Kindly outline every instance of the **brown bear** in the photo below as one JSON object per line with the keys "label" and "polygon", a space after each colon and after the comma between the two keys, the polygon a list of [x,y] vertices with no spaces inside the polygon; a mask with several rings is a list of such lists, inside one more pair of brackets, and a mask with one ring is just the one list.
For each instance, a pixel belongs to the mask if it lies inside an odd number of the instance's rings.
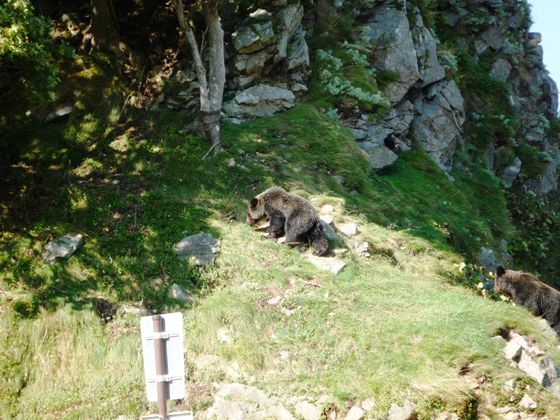
{"label": "brown bear", "polygon": [[249,205],[247,213],[247,224],[252,225],[267,216],[270,222],[268,232],[274,239],[286,235],[286,243],[292,243],[297,241],[301,238],[307,239],[315,249],[315,255],[325,255],[328,251],[328,243],[317,211],[309,201],[301,197],[289,193],[280,187],[271,187],[252,199]]}
{"label": "brown bear", "polygon": [[494,291],[505,295],[510,298],[517,304],[527,308],[536,316],[541,316],[546,319],[553,329],[560,335],[560,291],[557,290],[543,283],[531,274],[525,272],[510,270],[506,270],[501,266],[497,268],[496,279],[494,286]]}

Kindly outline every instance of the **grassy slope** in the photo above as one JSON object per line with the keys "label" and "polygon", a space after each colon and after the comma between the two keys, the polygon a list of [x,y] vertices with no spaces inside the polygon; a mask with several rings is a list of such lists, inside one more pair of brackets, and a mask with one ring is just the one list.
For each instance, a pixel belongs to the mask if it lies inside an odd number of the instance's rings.
{"label": "grassy slope", "polygon": [[[462,258],[451,250],[455,245],[468,255],[509,228],[505,206],[495,182],[474,163],[456,175],[457,182],[450,183],[422,151],[415,149],[402,157],[390,174],[372,175],[349,133],[335,121],[321,115],[306,105],[276,117],[223,128],[227,152],[216,158],[200,161],[208,146],[195,137],[181,132],[184,118],[167,110],[118,122],[119,107],[108,106],[89,115],[83,111],[68,122],[28,128],[17,137],[34,139],[22,145],[22,161],[11,167],[2,197],[0,253],[2,298],[0,317],[2,348],[12,348],[0,354],[0,409],[3,417],[18,414],[24,418],[103,418],[146,412],[137,316],[123,312],[104,328],[92,311],[92,298],[98,296],[122,303],[141,303],[155,310],[172,310],[180,306],[166,298],[168,285],[179,283],[195,297],[196,306],[184,309],[190,384],[186,406],[199,410],[211,403],[212,382],[239,381],[253,384],[279,396],[328,395],[338,408],[361,398],[375,398],[377,415],[386,411],[390,404],[408,398],[420,403],[423,417],[446,406],[457,409],[474,393],[459,372],[468,361],[497,388],[505,377],[520,375],[508,367],[490,338],[500,327],[516,327],[547,345],[534,319],[518,308],[484,299],[453,283],[459,276],[457,266]],[[360,239],[371,241],[374,255],[370,261],[346,255],[347,268],[338,276],[321,272],[304,261],[297,250],[271,242],[241,223],[247,198],[273,184],[281,184],[311,198],[318,206],[330,202],[336,209],[335,221],[355,220],[360,225]],[[222,250],[215,266],[199,272],[176,260],[170,247],[185,235],[208,231],[222,239]],[[51,267],[41,262],[40,251],[49,237],[74,230],[86,234],[86,246],[76,255]],[[38,314],[25,320],[13,312],[18,303]],[[543,409],[558,407],[544,392],[536,398]],[[235,211],[240,221],[226,222],[225,215]],[[227,344],[217,339],[218,331],[232,338]],[[345,179],[344,187],[331,178],[335,173]],[[277,295],[283,297],[277,305],[266,302]],[[233,157],[238,165],[229,169],[227,160]],[[203,359],[217,361],[204,367]]]}

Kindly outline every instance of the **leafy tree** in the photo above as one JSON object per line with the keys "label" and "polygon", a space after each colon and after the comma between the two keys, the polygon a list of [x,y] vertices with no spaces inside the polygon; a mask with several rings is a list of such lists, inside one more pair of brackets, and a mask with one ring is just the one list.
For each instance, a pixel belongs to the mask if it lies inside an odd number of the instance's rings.
{"label": "leafy tree", "polygon": [[45,103],[54,99],[54,89],[59,80],[56,60],[64,49],[63,45],[57,45],[50,36],[52,22],[44,17],[37,16],[32,5],[29,0],[6,0],[0,4],[0,101],[8,102],[17,95],[19,101],[23,98],[31,102],[40,103]]}
{"label": "leafy tree", "polygon": [[[215,154],[221,151],[221,138],[220,115],[222,106],[225,81],[224,34],[219,14],[221,6],[220,0],[197,0],[187,2],[187,7],[185,8],[182,0],[173,0],[179,23],[180,29],[184,34],[191,50],[198,80],[200,87],[200,106],[201,116],[198,122],[199,131],[213,143],[209,153],[213,150]],[[208,70],[205,66],[201,54],[201,50],[195,36],[191,19],[192,14],[197,11],[202,11],[206,23],[208,34],[208,55],[207,59]]]}

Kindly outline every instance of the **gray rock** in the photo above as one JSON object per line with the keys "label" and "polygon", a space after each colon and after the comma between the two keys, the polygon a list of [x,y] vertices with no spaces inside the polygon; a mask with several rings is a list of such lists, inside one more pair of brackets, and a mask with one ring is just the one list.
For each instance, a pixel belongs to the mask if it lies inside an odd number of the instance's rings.
{"label": "gray rock", "polygon": [[558,113],[558,90],[556,82],[549,76],[545,74],[543,81],[543,96],[545,104],[545,112],[548,117],[557,117]]}
{"label": "gray rock", "polygon": [[456,125],[453,111],[448,111],[443,107],[432,101],[423,104],[421,114],[414,119],[412,126],[412,132],[424,150],[426,150],[439,166],[446,172],[450,172],[452,168],[454,152],[461,139],[460,132],[460,127]]}
{"label": "gray rock", "polygon": [[220,242],[211,235],[207,233],[201,233],[186,237],[172,247],[179,258],[188,260],[192,264],[199,266],[209,265],[215,262],[215,255],[220,251]]}
{"label": "gray rock", "polygon": [[521,353],[517,367],[524,372],[529,376],[537,381],[539,384],[544,385],[545,374],[542,371],[539,365],[529,356],[524,349]]}
{"label": "gray rock", "polygon": [[487,169],[493,172],[495,157],[496,151],[495,146],[493,142],[490,142],[485,151],[483,156],[483,160]]}
{"label": "gray rock", "polygon": [[269,22],[263,23],[256,23],[252,25],[242,27],[236,32],[232,33],[233,45],[238,53],[251,53],[260,50],[274,42],[274,32],[272,22]]}
{"label": "gray rock", "polygon": [[267,62],[272,59],[273,53],[270,49],[266,49],[250,54],[239,54],[235,56],[234,63],[234,68],[237,72],[242,73],[246,75],[257,75],[262,73]]}
{"label": "gray rock", "polygon": [[371,399],[367,399],[363,401],[362,401],[360,405],[363,410],[367,412],[372,411],[375,407],[375,402]]}
{"label": "gray rock", "polygon": [[488,45],[493,49],[497,51],[501,48],[504,42],[504,38],[500,28],[496,26],[493,26],[488,29],[482,33],[481,37],[485,42]]}
{"label": "gray rock", "polygon": [[305,420],[320,420],[322,412],[318,407],[306,401],[302,401],[297,403],[295,407],[295,413],[299,416]]}
{"label": "gray rock", "polygon": [[530,409],[536,409],[537,407],[537,403],[531,398],[526,394],[524,394],[524,395],[521,400],[520,399],[519,405],[521,408]]}
{"label": "gray rock", "polygon": [[489,45],[484,41],[480,39],[478,39],[474,41],[475,51],[477,55],[478,56],[482,55],[489,47]]}
{"label": "gray rock", "polygon": [[359,242],[354,244],[354,250],[355,254],[359,257],[367,258],[371,257],[370,246],[370,244],[366,241],[362,241],[364,242]]}
{"label": "gray rock", "polygon": [[279,60],[287,57],[287,47],[289,41],[297,30],[301,32],[301,24],[304,13],[304,9],[302,5],[298,3],[293,3],[282,8],[278,14],[278,17],[280,29],[280,37],[277,46]]}
{"label": "gray rock", "polygon": [[516,157],[511,165],[507,166],[503,171],[501,178],[502,184],[508,188],[511,187],[521,171],[522,163],[520,159]]}
{"label": "gray rock", "polygon": [[213,405],[207,410],[207,418],[219,420],[224,419],[237,420],[242,419],[263,420],[268,418],[272,418],[280,420],[293,420],[294,418],[284,406],[275,397],[269,397],[262,391],[254,387],[235,383],[230,384],[224,384],[214,396],[214,400]]}
{"label": "gray rock", "polygon": [[558,177],[557,170],[558,164],[555,160],[547,164],[541,175],[535,178],[531,179],[526,182],[527,187],[535,192],[540,195],[545,195],[558,189]]}
{"label": "gray rock", "polygon": [[416,419],[417,415],[416,410],[416,405],[410,401],[406,400],[402,406],[398,406],[397,404],[392,404],[388,414],[388,420],[412,420]]}
{"label": "gray rock", "polygon": [[543,378],[541,384],[546,388],[557,395],[560,395],[560,378],[558,368],[554,364],[551,359],[547,356],[542,356],[539,361],[539,366],[540,370],[543,374]]}
{"label": "gray rock", "polygon": [[370,141],[365,142],[359,142],[358,145],[365,153],[371,165],[375,169],[381,169],[387,167],[391,165],[398,159],[398,155],[396,154],[385,146],[381,144],[377,144]]}
{"label": "gray rock", "polygon": [[85,240],[82,234],[67,234],[53,240],[46,244],[42,254],[43,260],[52,265],[59,258],[68,258],[83,246]]}
{"label": "gray rock", "polygon": [[483,267],[489,272],[495,273],[498,266],[504,265],[497,259],[496,253],[492,249],[485,247],[481,247],[478,259],[478,264]]}
{"label": "gray rock", "polygon": [[309,52],[308,46],[305,39],[305,32],[302,30],[298,31],[292,44],[287,59],[287,66],[289,71],[293,70],[300,67],[308,67],[310,63]]}
{"label": "gray rock", "polygon": [[47,114],[44,119],[44,122],[47,123],[57,120],[69,115],[70,114],[74,111],[74,106],[72,105],[68,105],[57,108],[56,110],[55,110]]}
{"label": "gray rock", "polygon": [[528,35],[527,39],[528,45],[534,46],[540,44],[542,41],[542,34],[538,32],[529,32]]}
{"label": "gray rock", "polygon": [[323,270],[329,271],[335,274],[339,273],[346,265],[346,263],[336,258],[328,257],[321,257],[313,255],[306,255],[305,259],[311,263],[316,267]]}
{"label": "gray rock", "polygon": [[358,228],[357,224],[349,222],[350,223],[343,223],[337,226],[337,229],[346,236],[348,237],[352,237],[358,234]]}
{"label": "gray rock", "polygon": [[176,300],[183,302],[190,302],[191,300],[187,294],[184,291],[178,284],[175,283],[170,287],[169,292],[169,297]]}
{"label": "gray rock", "polygon": [[421,145],[445,172],[450,172],[456,147],[462,140],[461,131],[464,120],[464,101],[455,81],[443,81],[430,86],[426,95],[422,101],[418,101],[415,105],[416,110],[419,114],[412,123],[412,133]]}
{"label": "gray rock", "polygon": [[418,68],[420,76],[420,86],[423,87],[435,82],[441,80],[445,77],[445,70],[438,60],[437,51],[437,45],[435,40],[429,30],[424,25],[419,11],[416,12],[416,25],[412,31],[412,35],[416,49],[417,58],[418,60]]}
{"label": "gray rock", "polygon": [[558,335],[555,330],[551,328],[550,324],[545,320],[547,319],[540,319],[539,322],[541,329],[547,336],[553,339],[557,339]]}
{"label": "gray rock", "polygon": [[366,130],[360,129],[350,128],[350,132],[351,131],[354,138],[359,141],[360,140],[365,140],[368,135],[368,131]]}
{"label": "gray rock", "polygon": [[386,70],[397,71],[400,77],[399,81],[392,83],[385,89],[384,94],[391,103],[395,104],[399,102],[420,77],[415,47],[409,27],[409,23],[405,12],[388,7],[384,7],[379,9],[373,18],[366,24],[364,32],[376,48],[373,60],[376,67]]}
{"label": "gray rock", "polygon": [[458,415],[454,413],[451,413],[445,412],[437,415],[434,420],[458,420],[460,419]]}
{"label": "gray rock", "polygon": [[521,355],[523,348],[519,343],[513,341],[509,341],[503,350],[505,356],[508,360],[517,362],[519,359]]}
{"label": "gray rock", "polygon": [[229,116],[240,117],[253,117],[270,116],[277,112],[293,107],[295,102],[295,96],[290,90],[270,85],[260,84],[262,85],[253,86],[243,91],[237,93],[235,97],[231,102],[224,104],[224,110]]}
{"label": "gray rock", "polygon": [[363,409],[356,405],[349,410],[349,411],[345,417],[345,420],[360,420],[364,417],[364,413],[365,413]]}
{"label": "gray rock", "polygon": [[339,241],[340,239],[333,228],[331,226],[326,220],[324,220],[325,216],[321,216],[321,223],[323,227],[324,234],[328,241],[335,242]]}
{"label": "gray rock", "polygon": [[503,238],[499,240],[498,245],[498,250],[500,254],[502,263],[504,263],[502,265],[507,268],[512,268],[513,266],[513,256],[509,253],[508,248],[508,242],[504,239]]}
{"label": "gray rock", "polygon": [[506,82],[512,70],[512,66],[510,62],[502,58],[498,58],[493,64],[490,74],[494,77],[502,81]]}

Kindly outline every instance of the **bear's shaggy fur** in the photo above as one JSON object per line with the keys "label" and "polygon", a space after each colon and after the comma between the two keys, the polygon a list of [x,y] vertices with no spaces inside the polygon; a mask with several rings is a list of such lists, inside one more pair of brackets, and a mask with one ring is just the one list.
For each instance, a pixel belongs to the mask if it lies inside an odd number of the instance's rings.
{"label": "bear's shaggy fur", "polygon": [[560,334],[560,291],[557,290],[541,282],[536,277],[529,273],[511,270],[506,270],[502,267],[498,267],[497,271],[496,280],[494,284],[494,291],[505,295],[513,300],[517,304],[527,308],[536,316],[541,316],[546,319],[554,330]]}
{"label": "bear's shaggy fur", "polygon": [[273,238],[277,238],[285,234],[287,243],[297,242],[299,238],[304,238],[308,240],[315,249],[316,255],[325,255],[328,251],[328,242],[324,234],[323,228],[317,211],[310,202],[303,198],[289,193],[280,187],[271,187],[252,199],[249,205],[247,213],[247,223],[251,225],[263,218],[267,216],[271,224],[268,228],[268,232]]}

